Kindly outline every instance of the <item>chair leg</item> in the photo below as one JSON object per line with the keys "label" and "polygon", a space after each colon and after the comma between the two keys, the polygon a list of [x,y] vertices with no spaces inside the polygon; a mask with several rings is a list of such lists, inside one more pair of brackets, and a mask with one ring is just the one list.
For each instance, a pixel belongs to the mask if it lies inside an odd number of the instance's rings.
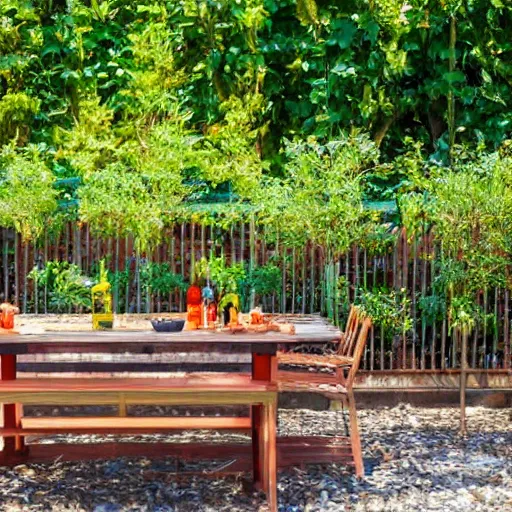
{"label": "chair leg", "polygon": [[364,469],[360,436],[357,419],[357,415],[353,391],[349,390],[347,394],[347,399],[349,411],[350,427],[350,436],[352,451],[355,467],[356,474],[357,478],[364,478]]}

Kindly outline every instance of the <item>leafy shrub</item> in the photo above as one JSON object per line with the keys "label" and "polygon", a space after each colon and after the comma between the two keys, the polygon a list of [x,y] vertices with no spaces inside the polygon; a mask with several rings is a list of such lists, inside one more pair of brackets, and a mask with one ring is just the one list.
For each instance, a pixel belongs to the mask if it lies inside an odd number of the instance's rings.
{"label": "leafy shrub", "polygon": [[39,292],[46,288],[48,295],[48,303],[50,311],[60,313],[65,312],[76,311],[81,309],[90,310],[91,306],[91,298],[90,285],[92,284],[82,273],[80,269],[77,265],[59,261],[49,261],[43,270],[33,269],[27,277],[34,281]]}

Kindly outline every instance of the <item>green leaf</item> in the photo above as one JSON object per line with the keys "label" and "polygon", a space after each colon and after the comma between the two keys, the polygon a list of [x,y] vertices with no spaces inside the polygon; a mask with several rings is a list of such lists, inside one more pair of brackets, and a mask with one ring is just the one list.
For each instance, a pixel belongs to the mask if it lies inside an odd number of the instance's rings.
{"label": "green leaf", "polygon": [[356,25],[352,22],[348,20],[340,20],[337,24],[337,29],[331,36],[327,41],[328,46],[333,46],[337,44],[341,49],[346,49],[350,47],[356,33],[358,29]]}
{"label": "green leaf", "polygon": [[448,72],[443,74],[443,78],[449,83],[451,84],[459,82],[463,82],[467,79],[466,78],[463,72],[459,71],[451,71],[453,72]]}
{"label": "green leaf", "polygon": [[70,80],[74,80],[78,81],[80,78],[80,74],[79,76],[78,72],[71,70],[67,70],[62,73],[61,72],[60,78],[61,78],[67,81]]}
{"label": "green leaf", "polygon": [[56,43],[52,43],[52,44],[45,46],[41,52],[41,57],[43,57],[50,54],[60,54],[62,49],[60,45]]}

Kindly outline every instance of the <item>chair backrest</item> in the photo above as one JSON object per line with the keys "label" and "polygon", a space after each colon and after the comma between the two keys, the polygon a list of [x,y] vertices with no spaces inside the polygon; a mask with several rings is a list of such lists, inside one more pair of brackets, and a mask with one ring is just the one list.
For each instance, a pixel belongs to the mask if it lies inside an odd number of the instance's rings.
{"label": "chair backrest", "polygon": [[372,323],[370,318],[365,315],[357,306],[351,306],[345,332],[339,347],[338,354],[344,356],[351,357],[353,361],[346,379],[345,384],[347,388],[351,388],[360,365],[361,360]]}
{"label": "chair backrest", "polygon": [[346,325],[345,330],[342,336],[338,347],[337,354],[351,357],[357,336],[360,325],[359,316],[360,316],[360,312],[358,307],[354,305],[351,305]]}
{"label": "chair backrest", "polygon": [[346,383],[347,388],[351,388],[353,384],[357,371],[358,371],[369,333],[372,324],[371,319],[367,317],[363,317],[361,321],[361,327],[358,335],[357,340],[353,354],[353,362],[351,367],[347,378]]}

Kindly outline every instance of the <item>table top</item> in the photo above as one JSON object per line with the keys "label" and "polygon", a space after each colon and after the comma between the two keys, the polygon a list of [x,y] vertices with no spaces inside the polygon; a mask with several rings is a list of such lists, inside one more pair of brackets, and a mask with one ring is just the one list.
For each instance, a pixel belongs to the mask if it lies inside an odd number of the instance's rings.
{"label": "table top", "polygon": [[146,354],[168,352],[215,352],[238,353],[249,352],[274,353],[279,346],[292,346],[300,344],[321,344],[339,341],[341,335],[338,329],[319,317],[304,319],[288,319],[296,326],[296,335],[288,335],[275,332],[257,333],[246,333],[216,332],[204,330],[184,331],[177,333],[159,333],[152,331],[124,331],[120,330],[104,331],[64,331],[33,334],[0,335],[0,354],[61,353],[102,353],[125,352]]}

